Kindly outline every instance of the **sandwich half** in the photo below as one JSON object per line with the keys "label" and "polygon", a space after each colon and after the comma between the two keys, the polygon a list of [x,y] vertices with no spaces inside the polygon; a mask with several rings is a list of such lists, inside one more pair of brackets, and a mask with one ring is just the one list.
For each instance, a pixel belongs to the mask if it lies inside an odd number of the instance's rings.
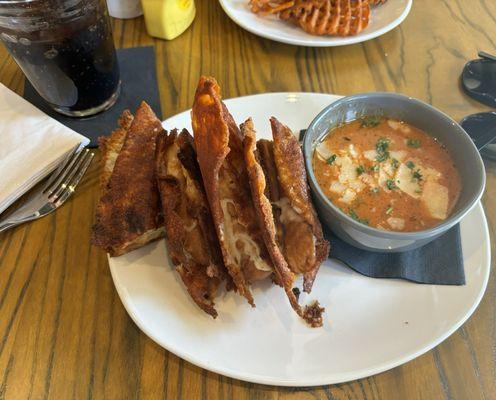
{"label": "sandwich half", "polygon": [[217,312],[214,307],[214,299],[219,286],[228,276],[223,263],[221,251],[211,216],[203,185],[191,135],[184,129],[179,135],[175,129],[168,136],[166,132],[160,133],[157,138],[156,161],[156,175],[164,217],[164,224],[169,253],[175,267],[194,302],[204,311],[213,317],[217,317]]}
{"label": "sandwich half", "polygon": [[284,288],[293,309],[302,317],[302,311],[295,292],[293,289],[293,285],[295,278],[295,274],[290,270],[277,240],[277,230],[273,215],[272,206],[267,193],[273,185],[266,181],[266,175],[261,167],[259,154],[256,148],[256,134],[254,129],[252,120],[248,119],[240,128],[244,139],[244,153],[255,211],[262,231],[263,238],[273,263],[275,275],[275,282]]}
{"label": "sandwich half", "polygon": [[257,148],[261,166],[266,178],[267,186],[266,194],[272,206],[272,212],[276,230],[276,240],[290,270],[294,273],[303,275],[303,290],[309,294],[321,264],[328,257],[330,248],[329,242],[324,239],[321,224],[317,217],[311,198],[306,177],[303,155],[298,141],[289,128],[279,122],[276,118],[272,117],[270,121],[272,130],[273,142],[261,139],[257,144]]}
{"label": "sandwich half", "polygon": [[137,248],[164,236],[164,231],[155,176],[155,155],[156,137],[162,130],[161,123],[147,104],[142,102],[133,119],[126,111],[121,118],[121,127],[115,131],[111,137],[103,141],[103,152],[104,168],[102,182],[101,198],[97,206],[95,221],[92,231],[92,243],[102,248],[112,256],[118,256]]}
{"label": "sandwich half", "polygon": [[302,154],[297,140],[288,128],[271,118],[274,142],[262,139],[257,143],[252,120],[248,119],[240,128],[244,139],[244,151],[254,205],[266,245],[274,265],[276,282],[283,287],[293,309],[313,327],[321,326],[323,309],[316,302],[302,309],[298,302],[299,289],[293,287],[296,274],[304,274],[303,290],[309,293],[321,263],[327,258],[329,251],[329,244],[323,237],[321,225],[316,216],[309,194]]}
{"label": "sandwich half", "polygon": [[251,195],[248,175],[244,158],[242,138],[240,131],[221,99],[219,86],[213,78],[201,77],[195,96],[192,112],[192,123],[198,160],[223,257],[224,263],[232,278],[237,291],[248,300],[251,305],[255,306],[252,294],[249,286],[251,282],[265,278],[273,274],[272,261],[266,247],[257,219]]}

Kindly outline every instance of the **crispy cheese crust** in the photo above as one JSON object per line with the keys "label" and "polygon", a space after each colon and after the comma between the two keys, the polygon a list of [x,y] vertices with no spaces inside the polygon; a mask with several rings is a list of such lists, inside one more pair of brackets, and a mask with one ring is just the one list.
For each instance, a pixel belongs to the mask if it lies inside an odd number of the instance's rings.
{"label": "crispy cheese crust", "polygon": [[157,137],[156,164],[156,176],[163,209],[166,235],[169,253],[176,269],[194,302],[204,311],[213,317],[217,317],[217,312],[214,307],[214,297],[221,282],[226,276],[225,268],[222,261],[222,256],[211,217],[200,174],[195,151],[192,145],[192,138],[185,129],[179,136],[175,130],[168,135],[164,132]]}
{"label": "crispy cheese crust", "polygon": [[310,304],[305,306],[303,313],[303,317],[308,324],[314,328],[323,326],[323,314],[325,310],[317,301],[314,301]]}
{"label": "crispy cheese crust", "polygon": [[119,127],[111,133],[113,134],[106,137],[104,136],[99,138],[99,147],[102,153],[102,171],[100,179],[100,190],[103,191],[111,175],[118,156],[123,146],[132,122],[134,118],[129,110],[125,110],[120,117],[118,123]]}
{"label": "crispy cheese crust", "polygon": [[[293,272],[303,273],[304,279],[303,287],[305,292],[309,293],[321,264],[328,256],[330,247],[329,243],[324,239],[321,225],[318,219],[310,197],[303,157],[298,141],[289,128],[279,122],[275,117],[270,118],[273,136],[273,154],[278,176],[278,180],[282,195],[289,201],[291,217],[285,222],[282,217],[285,233],[284,240],[284,253],[290,268]],[[314,250],[309,253],[309,249]]]}
{"label": "crispy cheese crust", "polygon": [[126,137],[111,173],[105,186],[96,211],[96,219],[92,234],[92,243],[106,250],[112,256],[118,256],[164,236],[164,230],[162,226],[158,192],[155,177],[155,165],[154,160],[156,136],[162,129],[161,123],[147,104],[142,102],[128,130]]}
{"label": "crispy cheese crust", "polygon": [[243,153],[241,134],[232,117],[221,100],[219,87],[214,78],[201,77],[196,93],[192,111],[192,123],[198,159],[211,211],[222,251],[225,264],[239,293],[247,299],[250,304],[254,306],[253,297],[248,285],[255,280],[263,279],[272,274],[273,267],[257,222],[253,205]]}

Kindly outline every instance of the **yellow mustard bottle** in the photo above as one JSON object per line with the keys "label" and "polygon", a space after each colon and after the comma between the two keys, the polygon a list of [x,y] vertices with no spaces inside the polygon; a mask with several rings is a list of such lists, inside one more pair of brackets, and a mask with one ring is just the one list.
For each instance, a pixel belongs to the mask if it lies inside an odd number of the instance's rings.
{"label": "yellow mustard bottle", "polygon": [[195,16],[196,10],[194,0],[141,0],[148,35],[160,38],[170,40],[175,38],[184,32],[191,24]]}

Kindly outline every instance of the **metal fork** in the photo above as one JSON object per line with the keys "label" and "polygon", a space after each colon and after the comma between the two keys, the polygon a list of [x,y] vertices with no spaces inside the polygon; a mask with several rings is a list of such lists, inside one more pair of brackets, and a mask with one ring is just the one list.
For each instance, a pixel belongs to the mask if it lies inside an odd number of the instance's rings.
{"label": "metal fork", "polygon": [[77,144],[68,154],[57,168],[50,176],[46,184],[41,188],[34,191],[29,196],[25,203],[12,213],[0,220],[0,232],[1,232],[23,223],[40,218],[52,212],[63,204],[71,195],[88,168],[94,155],[87,149],[82,148],[81,144]]}

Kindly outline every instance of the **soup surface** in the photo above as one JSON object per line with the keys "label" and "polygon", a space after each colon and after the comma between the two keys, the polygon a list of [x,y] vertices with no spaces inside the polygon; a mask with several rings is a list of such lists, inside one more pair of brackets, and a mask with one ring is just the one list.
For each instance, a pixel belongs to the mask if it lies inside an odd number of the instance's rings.
{"label": "soup surface", "polygon": [[336,205],[351,217],[360,222],[380,229],[398,231],[416,231],[426,229],[436,225],[447,218],[455,205],[461,189],[459,175],[447,150],[436,140],[421,130],[401,121],[378,117],[367,117],[341,125],[333,130],[316,146],[313,156],[313,167],[316,178],[325,195]]}

